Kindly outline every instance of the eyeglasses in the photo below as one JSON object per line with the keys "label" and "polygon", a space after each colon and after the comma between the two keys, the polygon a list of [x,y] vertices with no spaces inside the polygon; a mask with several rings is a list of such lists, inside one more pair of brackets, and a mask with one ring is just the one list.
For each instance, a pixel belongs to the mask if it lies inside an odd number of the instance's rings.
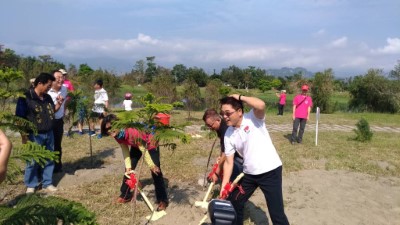
{"label": "eyeglasses", "polygon": [[232,112],[225,112],[221,111],[220,115],[222,116],[226,116],[229,117],[236,112],[238,111],[236,110]]}

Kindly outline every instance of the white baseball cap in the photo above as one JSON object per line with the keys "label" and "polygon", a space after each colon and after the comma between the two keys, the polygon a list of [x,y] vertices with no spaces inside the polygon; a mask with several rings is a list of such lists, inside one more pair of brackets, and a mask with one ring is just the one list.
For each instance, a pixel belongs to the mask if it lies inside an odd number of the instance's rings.
{"label": "white baseball cap", "polygon": [[59,69],[59,73],[60,72],[64,75],[68,74],[67,73],[66,70],[62,69]]}

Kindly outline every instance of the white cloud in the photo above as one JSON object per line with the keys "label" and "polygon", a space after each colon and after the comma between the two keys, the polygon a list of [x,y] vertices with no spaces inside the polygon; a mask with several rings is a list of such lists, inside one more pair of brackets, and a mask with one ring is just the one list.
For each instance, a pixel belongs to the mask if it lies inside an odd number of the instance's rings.
{"label": "white cloud", "polygon": [[400,38],[387,38],[387,45],[382,48],[380,48],[376,50],[372,50],[373,53],[391,54],[400,54]]}
{"label": "white cloud", "polygon": [[139,42],[143,43],[148,44],[156,45],[159,41],[156,39],[154,39],[147,35],[145,35],[141,33],[139,33],[138,38],[137,38]]}
{"label": "white cloud", "polygon": [[345,36],[343,37],[342,37],[333,41],[328,45],[329,47],[340,48],[345,47],[347,44],[347,40],[348,40],[346,36]]}

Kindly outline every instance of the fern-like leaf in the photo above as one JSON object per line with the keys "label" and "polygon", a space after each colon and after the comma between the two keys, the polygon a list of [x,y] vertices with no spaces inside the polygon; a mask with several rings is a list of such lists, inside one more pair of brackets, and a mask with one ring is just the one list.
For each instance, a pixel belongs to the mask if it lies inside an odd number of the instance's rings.
{"label": "fern-like leaf", "polygon": [[16,199],[16,204],[10,207],[6,206],[0,206],[0,215],[3,215],[0,219],[0,225],[18,225],[35,224],[39,225],[58,224],[88,224],[86,225],[97,224],[95,214],[89,211],[79,203],[52,196],[44,197],[34,194],[32,195],[25,195]]}

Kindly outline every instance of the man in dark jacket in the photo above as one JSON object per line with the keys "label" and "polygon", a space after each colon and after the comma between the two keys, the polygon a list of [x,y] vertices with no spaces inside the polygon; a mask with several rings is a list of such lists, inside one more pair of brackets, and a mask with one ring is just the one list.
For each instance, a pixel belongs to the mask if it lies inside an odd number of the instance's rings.
{"label": "man in dark jacket", "polygon": [[[28,137],[30,141],[38,143],[40,145],[45,146],[47,150],[54,151],[54,147],[53,126],[55,105],[51,97],[46,93],[50,90],[52,83],[55,79],[53,76],[47,73],[42,73],[35,79],[34,88],[30,88],[25,94],[25,98],[19,98],[17,104],[16,111],[16,115],[26,119],[33,123],[36,127],[38,132],[36,136],[32,131],[28,131]],[[25,170],[24,181],[27,188],[26,194],[35,193],[35,189],[39,186],[39,179],[41,179],[43,190],[54,192],[58,190],[52,185],[52,178],[54,167],[54,162],[50,160],[46,162],[44,168],[40,168],[40,164],[33,160],[28,162]],[[63,103],[57,101],[57,105]]]}

